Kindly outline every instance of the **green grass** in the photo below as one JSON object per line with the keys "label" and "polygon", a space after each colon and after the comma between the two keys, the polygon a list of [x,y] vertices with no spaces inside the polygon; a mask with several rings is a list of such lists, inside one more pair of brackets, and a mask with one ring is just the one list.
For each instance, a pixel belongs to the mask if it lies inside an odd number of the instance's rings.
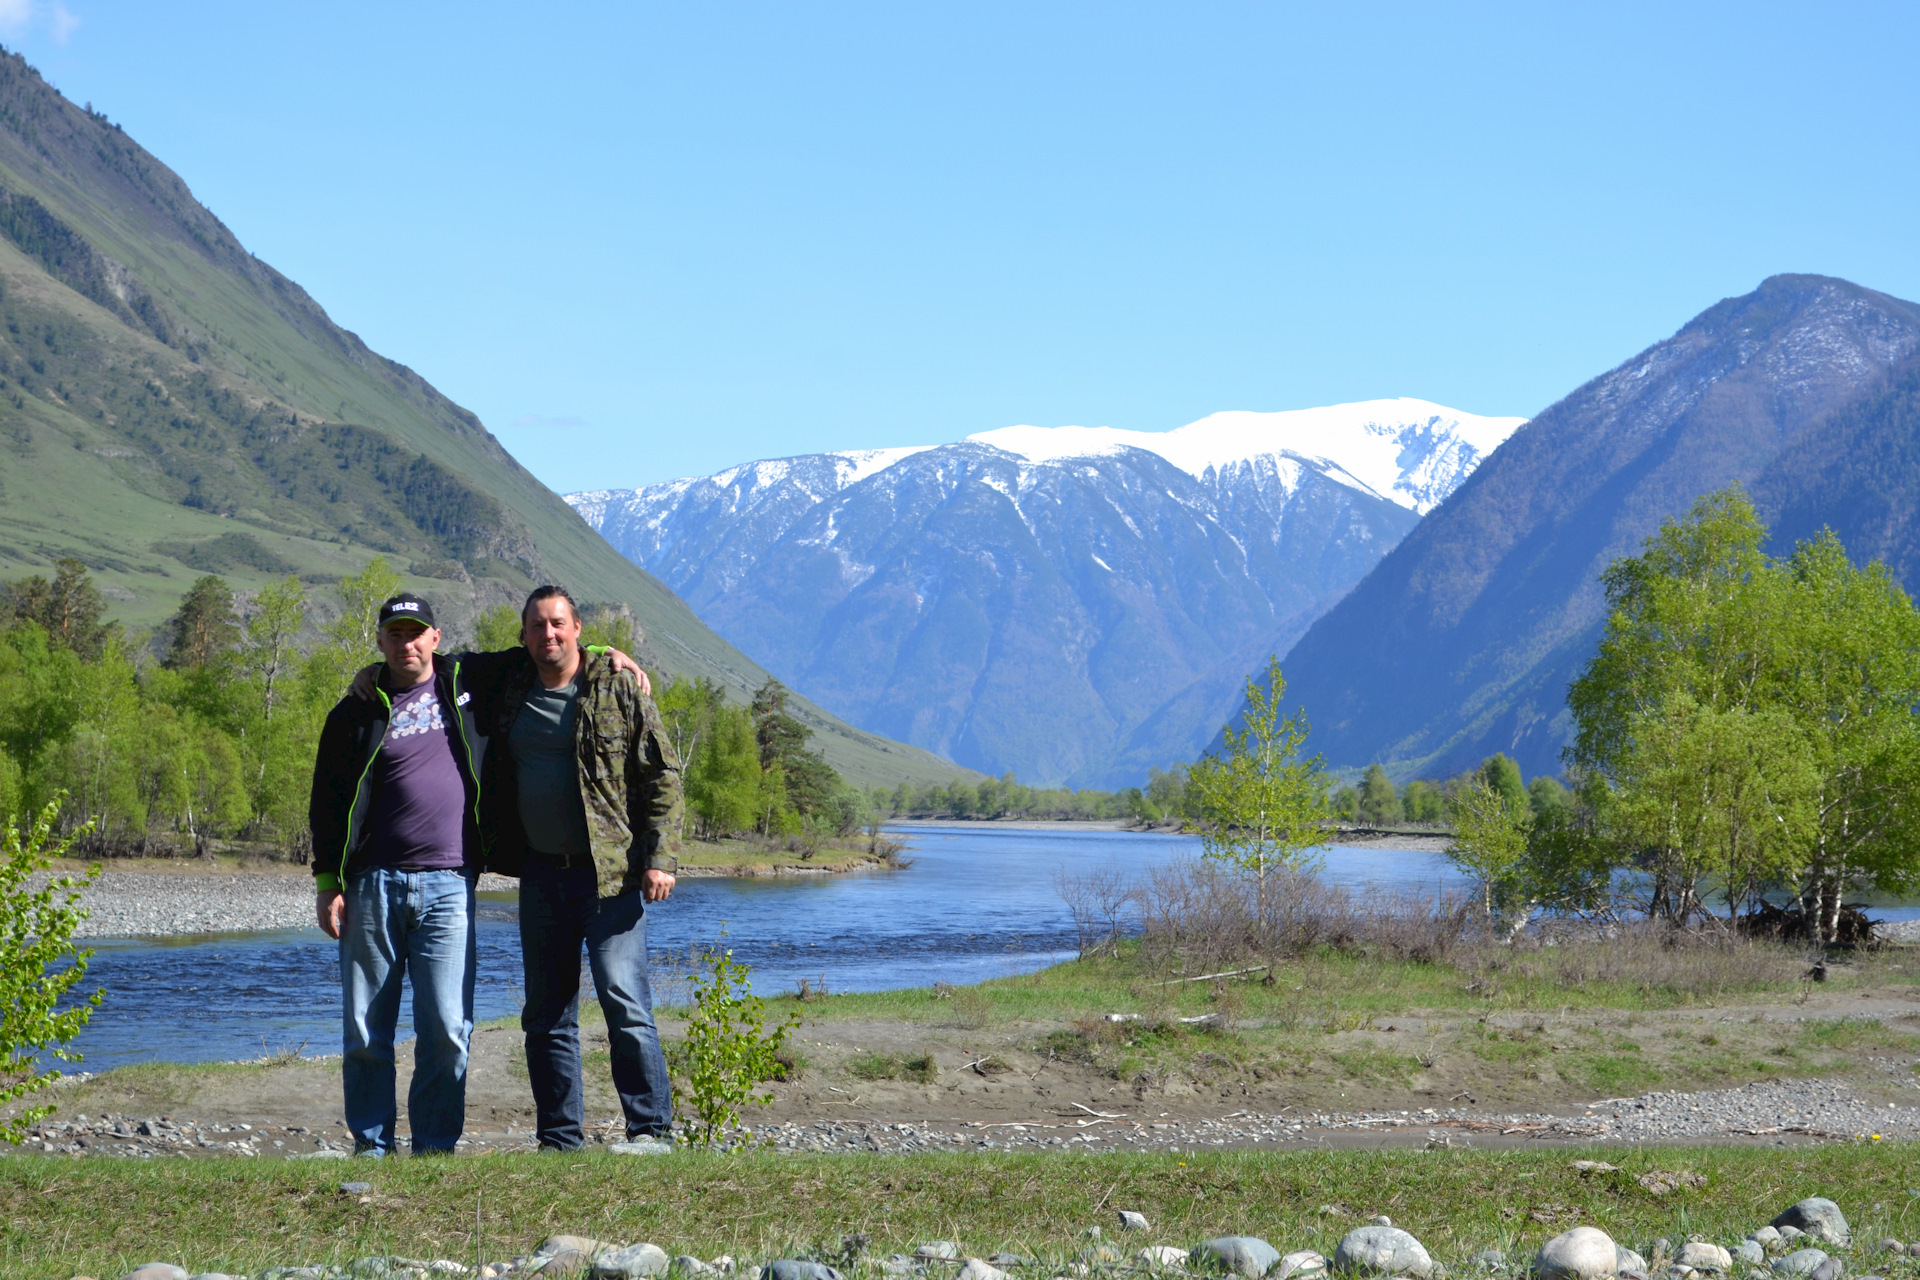
{"label": "green grass", "polygon": [[[1584,956],[1543,954],[1505,962],[1492,983],[1476,983],[1474,974],[1453,964],[1392,959],[1327,949],[1276,965],[1271,987],[1258,981],[1160,986],[1169,976],[1140,963],[1136,944],[1127,944],[1119,956],[1082,959],[965,988],[918,988],[840,995],[805,1007],[810,1020],[897,1020],[931,1025],[1000,1026],[1038,1020],[1069,1021],[1125,1012],[1152,1018],[1217,1013],[1230,1001],[1233,1020],[1337,1032],[1363,1029],[1397,1015],[1601,1010],[1650,1011],[1695,1008],[1738,1000],[1770,1002],[1792,1000],[1806,989],[1798,976],[1805,960],[1795,952],[1757,948],[1709,966],[1680,970],[1653,956],[1638,973],[1632,957],[1609,956],[1612,977],[1567,986],[1567,971],[1581,972]],[[1920,957],[1886,952],[1833,975],[1825,990],[1846,991],[1877,985],[1911,985],[1920,971]],[[1556,948],[1564,952],[1623,950],[1605,941]]]}
{"label": "green grass", "polygon": [[865,838],[828,842],[804,860],[800,853],[758,841],[731,839],[716,841],[687,840],[679,857],[682,869],[723,869],[736,871],[769,870],[779,867],[804,866],[820,871],[832,871],[863,865],[871,860]]}
{"label": "green grass", "polygon": [[854,1078],[868,1080],[901,1080],[925,1084],[932,1083],[938,1078],[939,1068],[933,1056],[925,1053],[908,1057],[890,1053],[866,1052],[851,1057],[844,1065],[846,1072]]}
{"label": "green grass", "polygon": [[[567,1232],[709,1256],[725,1251],[755,1261],[803,1252],[844,1232],[867,1231],[876,1255],[944,1237],[982,1255],[1002,1248],[1053,1261],[1080,1247],[1079,1232],[1124,1208],[1146,1213],[1154,1229],[1138,1242],[1188,1246],[1212,1234],[1249,1232],[1285,1249],[1311,1247],[1330,1254],[1341,1233],[1386,1212],[1457,1272],[1477,1249],[1496,1246],[1519,1258],[1574,1220],[1598,1226],[1643,1251],[1654,1236],[1732,1241],[1804,1195],[1824,1194],[1840,1202],[1861,1242],[1920,1236],[1920,1147],[1873,1144],[1806,1148],[1593,1148],[1581,1150],[1064,1155],[797,1156],[680,1154],[660,1160],[510,1155],[432,1161],[334,1162],[72,1160],[18,1156],[0,1162],[0,1277],[116,1276],[149,1259],[245,1274],[273,1264],[335,1262],[388,1253],[473,1261],[476,1206],[489,1258],[528,1251],[549,1233]],[[1633,1180],[1654,1169],[1703,1173],[1706,1187],[1656,1198]],[[1567,1168],[1576,1157],[1609,1160],[1622,1172],[1584,1177]],[[374,1203],[364,1206],[335,1188],[346,1177],[372,1182]]]}

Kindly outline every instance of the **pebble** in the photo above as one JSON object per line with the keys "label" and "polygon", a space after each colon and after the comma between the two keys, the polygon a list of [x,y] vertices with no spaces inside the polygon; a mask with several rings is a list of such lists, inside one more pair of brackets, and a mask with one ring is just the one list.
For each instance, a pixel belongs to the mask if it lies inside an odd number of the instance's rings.
{"label": "pebble", "polygon": [[1285,1280],[1289,1277],[1311,1277],[1320,1276],[1328,1270],[1329,1262],[1325,1256],[1311,1249],[1293,1251],[1282,1257],[1271,1273],[1272,1280]]}
{"label": "pebble", "polygon": [[1251,1280],[1259,1280],[1280,1260],[1280,1254],[1266,1240],[1245,1236],[1227,1236],[1204,1241],[1194,1252],[1199,1255],[1201,1261],[1210,1262],[1220,1268]]}
{"label": "pebble", "polygon": [[961,1249],[957,1243],[943,1240],[922,1242],[914,1251],[914,1257],[926,1259],[945,1260],[953,1260],[961,1257]]}
{"label": "pebble", "polygon": [[1140,1250],[1136,1258],[1151,1268],[1183,1268],[1187,1263],[1190,1256],[1187,1250],[1171,1246],[1153,1246]]}
{"label": "pebble", "polygon": [[[818,1262],[792,1259],[780,1259],[769,1263],[764,1273],[766,1280],[842,1280],[840,1272],[835,1268]],[[992,1280],[992,1277],[974,1275],[966,1280]],[[993,1272],[998,1277],[1005,1273]],[[967,1275],[964,1268],[961,1276]]]}
{"label": "pebble", "polygon": [[1419,1280],[1427,1280],[1434,1272],[1433,1262],[1423,1245],[1407,1231],[1396,1227],[1371,1225],[1350,1230],[1340,1241],[1332,1261],[1333,1270],[1344,1273],[1386,1276],[1411,1276]]}
{"label": "pebble", "polygon": [[1681,1246],[1675,1258],[1676,1263],[1694,1270],[1728,1272],[1732,1267],[1732,1257],[1727,1250],[1710,1242],[1691,1241]]}
{"label": "pebble", "polygon": [[1534,1275],[1565,1280],[1595,1280],[1614,1275],[1619,1267],[1619,1248],[1605,1232],[1591,1226],[1580,1226],[1552,1237],[1540,1247],[1534,1261]]}
{"label": "pebble", "polygon": [[1775,1260],[1772,1264],[1773,1271],[1785,1276],[1813,1276],[1829,1259],[1829,1255],[1819,1248],[1803,1248],[1787,1254]]}
{"label": "pebble", "polygon": [[1756,1267],[1766,1264],[1766,1252],[1764,1246],[1757,1240],[1749,1239],[1742,1242],[1733,1252],[1734,1256],[1747,1265]]}
{"label": "pebble", "polygon": [[[642,1280],[647,1277],[664,1276],[669,1269],[670,1260],[665,1251],[649,1242],[604,1250],[594,1257],[592,1272],[594,1280]],[[841,1280],[837,1273],[826,1276],[798,1275],[777,1278],[779,1280]]]}
{"label": "pebble", "polygon": [[1851,1229],[1839,1207],[1834,1201],[1823,1197],[1808,1197],[1794,1204],[1772,1221],[1772,1225],[1781,1229],[1784,1236],[1786,1228],[1797,1228],[1808,1236],[1828,1244],[1845,1247],[1851,1243]]}
{"label": "pebble", "polygon": [[1117,1213],[1122,1230],[1131,1231],[1144,1231],[1149,1230],[1149,1221],[1145,1216],[1137,1212],[1122,1210]]}
{"label": "pebble", "polygon": [[[968,1260],[958,1273],[957,1280],[1009,1280],[1008,1274],[984,1260],[974,1258]],[[819,1280],[827,1280],[824,1276]]]}

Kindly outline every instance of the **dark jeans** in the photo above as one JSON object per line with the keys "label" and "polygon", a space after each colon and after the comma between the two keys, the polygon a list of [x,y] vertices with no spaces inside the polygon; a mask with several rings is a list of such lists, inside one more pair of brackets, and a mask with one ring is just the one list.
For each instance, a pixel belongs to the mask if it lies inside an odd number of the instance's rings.
{"label": "dark jeans", "polygon": [[584,1096],[579,1053],[578,1012],[581,949],[584,943],[597,995],[607,1023],[613,1082],[622,1104],[628,1137],[669,1135],[672,1119],[670,1083],[651,1010],[643,895],[637,890],[600,900],[592,865],[564,868],[528,858],[521,877],[519,916],[526,994],[522,1020],[528,1069],[536,1105],[538,1142],[570,1150],[583,1144]]}

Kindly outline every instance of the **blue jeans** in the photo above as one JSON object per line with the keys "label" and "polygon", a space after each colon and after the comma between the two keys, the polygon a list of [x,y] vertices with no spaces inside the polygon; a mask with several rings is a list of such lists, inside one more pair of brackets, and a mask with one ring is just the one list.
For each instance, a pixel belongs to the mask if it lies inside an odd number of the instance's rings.
{"label": "blue jeans", "polygon": [[522,1018],[527,1063],[536,1106],[537,1136],[541,1145],[569,1149],[583,1145],[584,1095],[580,1062],[578,1020],[581,949],[584,943],[597,995],[607,1023],[613,1082],[621,1102],[628,1137],[669,1135],[672,1121],[671,1088],[651,1009],[643,896],[638,889],[609,898],[599,899],[592,865],[563,868],[529,858],[522,868],[519,911],[526,994]]}
{"label": "blue jeans", "polygon": [[473,1024],[475,949],[473,876],[467,872],[370,869],[352,877],[345,887],[345,920],[340,941],[344,1034],[343,1076],[346,1120],[358,1149],[383,1156],[395,1150],[397,1139],[395,1040],[403,980],[411,972],[416,1053],[407,1102],[413,1152],[452,1151],[463,1130],[469,1046]]}

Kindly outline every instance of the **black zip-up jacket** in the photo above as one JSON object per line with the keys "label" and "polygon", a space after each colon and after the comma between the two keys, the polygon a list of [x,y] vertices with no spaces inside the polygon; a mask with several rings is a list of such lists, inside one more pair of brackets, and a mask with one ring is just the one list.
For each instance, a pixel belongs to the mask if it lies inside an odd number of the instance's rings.
{"label": "black zip-up jacket", "polygon": [[[368,778],[391,722],[392,702],[384,688],[376,699],[361,699],[349,693],[329,712],[318,745],[310,800],[309,819],[314,843],[313,868],[318,893],[339,890],[356,853],[363,848],[369,834],[364,825],[372,796]],[[449,727],[469,809],[478,825],[480,788],[487,739],[481,731],[473,688],[497,680],[502,654],[463,654],[456,657],[434,655],[436,695],[442,707],[458,711]]]}

